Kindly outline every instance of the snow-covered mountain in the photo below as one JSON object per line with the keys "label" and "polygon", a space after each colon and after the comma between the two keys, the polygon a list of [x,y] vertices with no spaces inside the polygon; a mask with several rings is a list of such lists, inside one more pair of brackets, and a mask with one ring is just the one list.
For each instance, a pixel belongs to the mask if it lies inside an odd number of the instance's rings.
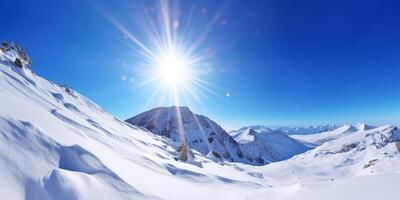
{"label": "snow-covered mountain", "polygon": [[294,157],[288,160],[277,163],[271,164],[271,167],[266,168],[265,173],[280,174],[273,171],[278,171],[285,170],[292,173],[291,177],[287,177],[287,181],[294,181],[293,178],[309,181],[318,181],[352,177],[364,175],[368,175],[393,172],[400,172],[400,132],[397,127],[387,125],[367,130],[359,130],[341,137],[337,139],[326,142],[312,150]]}
{"label": "snow-covered mountain", "polygon": [[249,159],[244,158],[239,146],[218,124],[204,116],[195,114],[187,107],[160,107],[140,114],[125,121],[131,124],[144,127],[158,135],[164,136],[179,144],[185,143],[191,148],[205,155],[210,153],[215,156],[231,161],[237,161],[249,163],[253,162]]}
{"label": "snow-covered mountain", "polygon": [[251,128],[247,128],[236,132],[230,132],[231,136],[240,144],[240,147],[244,153],[246,157],[249,157],[258,159],[258,162],[275,162],[288,159],[293,156],[304,152],[311,149],[299,142],[291,138],[284,133],[280,131],[271,130],[267,130],[262,132],[257,132]]}
{"label": "snow-covered mountain", "polygon": [[339,127],[340,126],[334,125],[323,125],[317,126],[301,127],[277,126],[270,126],[257,125],[253,126],[247,126],[237,130],[234,130],[230,131],[230,134],[236,132],[240,132],[250,128],[256,131],[257,132],[265,132],[274,130],[275,131],[280,131],[288,135],[305,135],[319,133],[328,131],[333,130]]}
{"label": "snow-covered mountain", "polygon": [[359,131],[364,131],[369,130],[374,128],[375,127],[362,123],[358,123],[354,125],[344,125],[337,128],[333,130],[320,133],[313,134],[307,135],[291,135],[291,137],[295,139],[300,141],[310,143],[308,144],[320,145],[328,141],[334,140],[352,133]]}
{"label": "snow-covered mountain", "polygon": [[400,132],[396,127],[390,126],[383,126],[367,130],[360,130],[337,139],[329,141],[314,149],[287,160],[270,164],[259,169],[262,174],[269,179],[269,183],[280,189],[274,190],[262,190],[251,195],[252,198],[262,198],[267,196],[273,199],[298,200],[298,199],[317,200],[322,198],[331,200],[340,199],[366,199],[371,200],[378,199],[393,200],[399,198],[396,187],[400,186]]}
{"label": "snow-covered mountain", "polygon": [[329,131],[338,128],[338,127],[339,126],[330,124],[328,125],[313,126],[303,127],[284,127],[286,126],[278,127],[271,127],[271,129],[276,130],[282,131],[288,135],[298,134],[303,135],[313,134],[318,133]]}
{"label": "snow-covered mountain", "polygon": [[288,136],[284,132],[269,130],[259,133],[250,128],[240,130],[229,134],[215,122],[204,116],[195,114],[188,107],[160,107],[148,111],[126,120],[130,124],[144,127],[156,134],[170,138],[174,142],[187,144],[191,148],[203,154],[222,158],[229,161],[246,163],[247,164],[262,165],[278,161],[287,159],[293,156],[307,151],[309,148],[293,139]]}

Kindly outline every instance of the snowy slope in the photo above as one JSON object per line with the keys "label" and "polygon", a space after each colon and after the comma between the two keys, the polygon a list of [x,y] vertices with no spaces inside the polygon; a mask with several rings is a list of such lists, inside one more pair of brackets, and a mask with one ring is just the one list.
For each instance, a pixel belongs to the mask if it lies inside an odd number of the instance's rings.
{"label": "snowy slope", "polygon": [[380,174],[373,176],[363,176],[333,181],[318,182],[311,184],[303,185],[305,184],[298,184],[277,188],[273,190],[261,190],[249,195],[248,199],[262,199],[269,197],[268,199],[285,200],[339,200],[395,200],[399,199],[398,189],[400,186],[400,174]]}
{"label": "snowy slope", "polygon": [[304,152],[310,149],[303,144],[291,138],[281,131],[267,130],[263,132],[258,132],[250,128],[245,129],[240,129],[239,131],[230,133],[233,138],[239,143],[243,153],[247,157],[255,158],[257,162],[264,163],[276,162],[278,161],[285,160],[293,156]]}
{"label": "snowy slope", "polygon": [[[400,172],[400,132],[397,127],[389,126],[383,126],[376,128],[363,131],[359,131],[349,134],[338,139],[327,142],[318,147],[303,154],[298,155],[288,160],[273,164],[264,170],[264,174],[278,174],[280,184],[286,181],[294,183],[300,180],[306,182],[311,182],[353,177],[365,175],[372,175],[382,173],[395,173]],[[286,171],[285,181],[283,179],[281,171]]]}
{"label": "snowy slope", "polygon": [[193,163],[176,161],[176,146],[164,138],[118,120],[94,103],[73,90],[61,87],[36,75],[29,70],[15,67],[12,63],[12,59],[2,53],[0,63],[0,194],[2,198],[10,200],[19,199],[33,200],[52,199],[205,199],[244,199],[245,195],[253,190],[269,187],[263,178],[255,173],[228,163],[215,162],[197,154]]}
{"label": "snowy slope", "polygon": [[271,199],[283,199],[287,200],[310,199],[352,199],[373,200],[378,199],[389,200],[400,199],[395,189],[400,186],[400,152],[400,132],[396,127],[390,126],[384,126],[366,130],[362,130],[349,134],[338,139],[327,142],[318,147],[303,154],[298,155],[288,160],[282,161],[258,168],[258,171],[263,173],[264,177],[268,177],[268,182],[276,188],[272,190],[264,190],[256,192],[249,198],[259,199],[267,196]]}

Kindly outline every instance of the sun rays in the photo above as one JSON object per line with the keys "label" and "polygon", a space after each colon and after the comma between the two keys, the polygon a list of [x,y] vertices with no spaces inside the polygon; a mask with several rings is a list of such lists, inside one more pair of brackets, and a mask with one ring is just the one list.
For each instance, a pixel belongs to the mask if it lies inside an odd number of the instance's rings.
{"label": "sun rays", "polygon": [[[108,20],[123,36],[123,44],[133,51],[136,59],[137,66],[132,66],[135,70],[135,79],[136,86],[149,88],[153,89],[148,98],[147,104],[162,106],[167,104],[176,106],[175,112],[177,117],[178,131],[180,135],[181,143],[185,143],[184,122],[182,114],[179,106],[184,105],[191,106],[195,104],[205,108],[203,103],[205,99],[210,99],[210,96],[223,98],[214,91],[217,87],[204,79],[203,77],[209,73],[209,55],[206,54],[212,49],[203,44],[209,39],[208,35],[213,29],[213,25],[218,22],[221,12],[217,9],[216,15],[209,15],[210,21],[207,23],[197,23],[195,14],[196,10],[193,6],[188,15],[181,15],[181,11],[177,7],[167,0],[160,0],[153,4],[145,4],[138,6],[139,10],[132,11],[135,15],[134,21],[136,22],[134,28],[126,26],[126,21],[120,21],[103,11],[100,11]],[[202,16],[208,11],[203,8],[198,10]],[[197,127],[201,126],[196,118]]]}
{"label": "sun rays", "polygon": [[132,66],[135,70],[135,82],[137,86],[141,86],[153,89],[147,103],[152,105],[156,104],[160,105],[171,104],[178,106],[184,104],[190,106],[194,104],[203,107],[202,99],[210,99],[210,96],[221,98],[217,93],[213,91],[217,87],[204,79],[210,69],[207,53],[210,47],[206,48],[204,44],[208,39],[208,35],[212,30],[214,25],[222,13],[219,11],[214,15],[210,15],[210,21],[207,23],[196,23],[195,12],[200,10],[201,15],[205,13],[204,9],[196,9],[193,7],[188,15],[182,15],[181,12],[174,3],[166,0],[155,1],[155,4],[144,4],[137,7],[131,12],[135,12],[135,24],[134,29],[106,12],[100,11],[108,20],[122,35],[124,45],[135,52],[135,56],[140,58],[135,60],[136,66]]}

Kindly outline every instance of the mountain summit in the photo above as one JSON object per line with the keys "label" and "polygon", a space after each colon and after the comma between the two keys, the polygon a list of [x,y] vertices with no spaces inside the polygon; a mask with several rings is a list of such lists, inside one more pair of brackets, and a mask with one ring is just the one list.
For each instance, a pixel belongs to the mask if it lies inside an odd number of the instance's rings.
{"label": "mountain summit", "polygon": [[174,106],[172,107],[161,107],[153,109],[126,120],[126,122],[135,125],[144,127],[155,134],[169,138],[174,142],[181,144],[187,144],[190,148],[195,150],[204,155],[211,153],[213,156],[230,161],[237,161],[251,163],[252,159],[248,158],[247,160],[243,158],[243,154],[240,149],[238,143],[220,126],[215,122],[204,116],[195,114],[187,107],[180,107]]}

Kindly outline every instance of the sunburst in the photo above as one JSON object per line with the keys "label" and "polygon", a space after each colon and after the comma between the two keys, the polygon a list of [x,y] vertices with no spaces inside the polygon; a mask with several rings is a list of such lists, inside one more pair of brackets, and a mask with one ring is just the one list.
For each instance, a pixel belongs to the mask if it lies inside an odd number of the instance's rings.
{"label": "sunburst", "polygon": [[[188,15],[188,19],[184,20],[176,18],[176,13],[170,9],[170,3],[166,0],[160,0],[159,4],[143,9],[145,10],[140,21],[140,25],[136,27],[148,38],[144,39],[132,33],[114,18],[109,15],[105,15],[109,20],[124,36],[131,43],[123,43],[142,57],[142,62],[137,77],[140,86],[149,85],[155,86],[152,95],[149,95],[149,103],[157,99],[164,106],[166,97],[170,97],[176,107],[181,138],[181,142],[184,142],[184,137],[181,113],[178,106],[182,104],[189,105],[193,103],[188,101],[188,96],[197,103],[204,107],[202,103],[201,97],[208,97],[209,94],[218,96],[210,87],[217,87],[199,77],[205,69],[207,56],[198,52],[206,52],[201,50],[202,43],[207,40],[207,35],[211,32],[213,23],[217,22],[221,12],[210,18],[213,20],[202,29],[198,27],[191,27],[188,25],[193,25],[193,11]],[[194,30],[199,30],[197,35],[194,37]]]}

